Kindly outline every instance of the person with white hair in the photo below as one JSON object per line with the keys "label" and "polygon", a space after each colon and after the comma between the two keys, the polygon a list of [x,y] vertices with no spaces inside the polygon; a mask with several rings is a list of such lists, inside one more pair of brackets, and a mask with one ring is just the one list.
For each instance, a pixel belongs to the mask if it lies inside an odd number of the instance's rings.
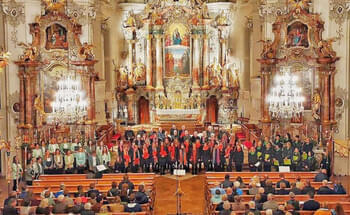
{"label": "person with white hair", "polygon": [[240,188],[240,182],[236,181],[234,183],[233,189],[234,188],[236,194],[239,195],[243,195],[243,192]]}
{"label": "person with white hair", "polygon": [[274,195],[271,193],[270,192],[267,196],[267,200],[269,201],[266,201],[263,205],[263,210],[269,210],[267,209],[276,210],[278,208],[278,204],[274,199]]}
{"label": "person with white hair", "polygon": [[319,189],[317,193],[317,194],[326,195],[332,194],[336,194],[334,190],[333,190],[328,187],[328,182],[327,180],[323,180],[322,182],[322,186]]}
{"label": "person with white hair", "polygon": [[246,214],[249,213],[253,213],[255,215],[260,215],[260,211],[258,209],[257,211],[256,205],[254,201],[250,201],[249,203],[248,201],[248,205],[249,209]]}
{"label": "person with white hair", "polygon": [[65,200],[65,196],[63,194],[58,196],[57,201],[54,207],[53,208],[53,213],[58,214],[62,214],[67,213],[68,206]]}
{"label": "person with white hair", "polygon": [[273,215],[273,210],[271,209],[267,209],[266,211],[266,215]]}
{"label": "person with white hair", "polygon": [[92,207],[91,202],[90,204],[89,202],[84,205],[84,210],[82,210],[80,214],[83,215],[95,215],[95,213],[96,212],[92,211]]}

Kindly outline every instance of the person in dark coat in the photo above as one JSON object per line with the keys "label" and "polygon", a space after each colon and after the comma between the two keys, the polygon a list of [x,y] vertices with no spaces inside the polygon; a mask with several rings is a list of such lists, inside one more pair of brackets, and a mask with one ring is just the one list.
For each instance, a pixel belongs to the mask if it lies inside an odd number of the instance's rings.
{"label": "person in dark coat", "polygon": [[87,193],[88,197],[91,197],[92,193],[94,193],[96,197],[97,196],[101,193],[95,188],[95,184],[93,183],[91,183],[89,187],[90,188]]}
{"label": "person in dark coat", "polygon": [[299,209],[300,211],[300,206],[299,201],[295,199],[295,194],[292,192],[289,193],[290,198],[287,202],[287,204],[289,204],[293,205],[294,209],[298,211]]}
{"label": "person in dark coat", "polygon": [[144,185],[139,185],[138,190],[139,191],[135,193],[135,202],[139,204],[145,204],[149,202],[149,198],[148,197],[145,193]]}
{"label": "person in dark coat", "polygon": [[277,172],[278,170],[279,172],[279,166],[282,165],[283,165],[282,149],[281,148],[279,145],[275,145],[275,148],[273,156],[273,166]]}
{"label": "person in dark coat", "polygon": [[288,189],[287,191],[286,188],[286,184],[282,182],[281,184],[280,182],[280,188],[277,192],[277,195],[288,195],[289,193]]}
{"label": "person in dark coat", "polygon": [[322,186],[319,189],[317,193],[317,194],[321,195],[325,195],[336,194],[334,190],[331,189],[327,186],[328,182],[327,180],[323,180],[322,182]]}
{"label": "person in dark coat", "polygon": [[303,205],[303,210],[310,211],[315,211],[319,209],[320,207],[320,203],[314,200],[314,194],[313,192],[309,192],[308,194],[309,198],[309,200],[305,201]]}
{"label": "person in dark coat", "polygon": [[234,156],[235,167],[237,172],[241,172],[242,171],[242,167],[244,159],[244,154],[242,148],[240,144],[239,143],[236,147],[235,151]]}
{"label": "person in dark coat", "polygon": [[128,189],[131,191],[133,191],[134,187],[134,185],[129,179],[128,175],[124,175],[123,178],[123,180],[119,183],[118,188],[120,190],[122,190],[123,184],[128,184]]}
{"label": "person in dark coat", "polygon": [[230,177],[228,173],[227,175],[226,173],[224,181],[221,183],[221,187],[225,189],[229,187],[233,187],[233,183],[234,182],[230,181]]}
{"label": "person in dark coat", "polygon": [[311,184],[309,180],[308,179],[305,183],[305,185],[303,189],[302,190],[302,194],[304,194],[304,195],[309,193],[310,192],[315,193],[315,188],[311,186]]}
{"label": "person in dark coat", "polygon": [[319,171],[319,173],[317,173],[314,179],[315,182],[322,182],[324,180],[328,180],[327,171],[326,169],[321,169],[323,170]]}
{"label": "person in dark coat", "polygon": [[267,143],[266,146],[266,147],[263,153],[263,163],[264,171],[269,172],[271,171],[272,158],[274,153],[273,154],[273,149],[271,147],[271,143]]}
{"label": "person in dark coat", "polygon": [[277,182],[276,187],[279,188],[280,188],[280,184],[283,183],[286,185],[286,188],[290,188],[290,182],[285,179],[285,176],[282,172],[279,176],[281,180]]}
{"label": "person in dark coat", "polygon": [[126,204],[124,208],[124,212],[141,212],[142,210],[142,208],[140,204],[135,202],[140,200],[139,199],[135,199],[135,194],[133,193],[131,194],[130,195],[130,203]]}
{"label": "person in dark coat", "polygon": [[19,214],[16,208],[17,202],[18,201],[14,198],[10,198],[12,199],[9,199],[8,204],[4,207],[3,212],[4,215],[17,215]]}
{"label": "person in dark coat", "polygon": [[206,141],[203,146],[201,151],[202,161],[203,161],[205,170],[208,171],[210,170],[210,159],[211,151],[210,147]]}

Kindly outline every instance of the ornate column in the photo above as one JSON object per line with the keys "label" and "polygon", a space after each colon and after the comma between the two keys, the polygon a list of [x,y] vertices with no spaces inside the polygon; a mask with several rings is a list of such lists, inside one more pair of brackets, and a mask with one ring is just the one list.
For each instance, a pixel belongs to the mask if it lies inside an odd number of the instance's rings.
{"label": "ornate column", "polygon": [[223,69],[222,78],[222,91],[228,91],[227,84],[227,72],[224,67],[225,67],[226,63],[226,55],[227,49],[226,51],[227,35],[227,27],[225,26],[218,26],[219,32],[219,37],[221,50],[220,51],[220,62]]}
{"label": "ornate column", "polygon": [[18,65],[19,69],[18,75],[20,80],[20,122],[18,128],[24,131],[28,131],[28,136],[29,140],[33,140],[34,114],[34,106],[33,108],[34,103],[35,91],[36,81],[36,77],[38,73],[37,67],[41,64],[37,61],[17,61],[16,64]]}
{"label": "ornate column", "polygon": [[160,29],[155,35],[156,41],[156,90],[160,90],[158,91],[164,90],[163,83],[163,58],[162,51],[163,53],[162,45],[163,33]]}
{"label": "ornate column", "polygon": [[336,99],[335,90],[335,79],[334,81],[335,75],[335,68],[333,67],[331,68],[330,77],[330,121],[332,124],[336,124],[335,115],[335,97]]}
{"label": "ornate column", "polygon": [[153,90],[154,89],[153,84],[153,73],[152,56],[152,36],[151,34],[147,36],[146,53],[147,53],[146,60],[146,89],[151,90]]}
{"label": "ornate column", "polygon": [[329,73],[327,69],[328,68],[319,67],[319,71],[321,76],[321,80],[320,81],[322,87],[321,92],[321,121],[323,125],[329,125],[330,121],[330,106],[329,81]]}
{"label": "ornate column", "polygon": [[134,82],[133,84],[133,64],[134,60],[133,55],[133,49],[135,41],[136,40],[127,40],[128,46],[128,86],[129,88],[133,86]]}
{"label": "ornate column", "polygon": [[200,49],[199,42],[200,36],[199,32],[194,32],[194,34],[192,34],[193,42],[193,55],[192,74],[192,82],[193,80],[192,89],[194,90],[198,90],[200,89],[199,84],[199,79],[200,67],[199,63],[200,59]]}
{"label": "ornate column", "polygon": [[208,36],[205,34],[203,37],[203,69],[202,67],[203,75],[203,84],[202,89],[206,90],[209,89],[209,73],[208,69],[209,63],[209,43]]}
{"label": "ornate column", "polygon": [[126,92],[127,96],[127,101],[128,117],[128,122],[135,122],[135,116],[134,118],[135,111],[134,107],[135,99],[135,91],[128,91]]}

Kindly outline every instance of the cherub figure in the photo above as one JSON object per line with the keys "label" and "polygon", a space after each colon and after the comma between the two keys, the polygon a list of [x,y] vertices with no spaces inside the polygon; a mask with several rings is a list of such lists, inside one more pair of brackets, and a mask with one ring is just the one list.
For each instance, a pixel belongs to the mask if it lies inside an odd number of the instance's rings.
{"label": "cherub figure", "polygon": [[270,59],[275,57],[276,55],[276,49],[275,49],[271,40],[259,40],[261,41],[257,41],[263,43],[263,50],[261,54],[261,57],[264,59]]}
{"label": "cherub figure", "polygon": [[24,47],[25,50],[24,51],[23,55],[20,56],[20,60],[28,62],[26,61],[32,61],[36,60],[36,59],[38,56],[38,52],[36,47],[31,44],[27,44],[22,42],[18,44],[20,47]]}
{"label": "cherub figure", "polygon": [[336,53],[333,49],[332,47],[332,43],[336,41],[335,40],[333,37],[332,39],[326,40],[322,40],[318,43],[318,47],[316,49],[317,54],[318,52],[319,57],[328,58],[332,58],[336,57]]}
{"label": "cherub figure", "polygon": [[86,42],[85,41],[82,47],[81,47],[79,51],[79,55],[81,59],[89,61],[93,60],[95,56],[94,57],[93,50],[93,45],[90,45]]}

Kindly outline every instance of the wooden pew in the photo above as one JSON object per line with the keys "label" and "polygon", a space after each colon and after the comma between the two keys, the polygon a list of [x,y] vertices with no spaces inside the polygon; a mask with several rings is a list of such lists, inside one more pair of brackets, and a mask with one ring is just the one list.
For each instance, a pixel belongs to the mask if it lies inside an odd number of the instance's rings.
{"label": "wooden pew", "polygon": [[[62,180],[81,179],[87,179],[87,175],[85,174],[53,174],[51,175],[41,175],[39,179],[42,180]],[[153,178],[157,176],[153,173],[129,173],[127,174],[129,178],[130,179],[143,178],[147,177],[148,178]],[[125,174],[123,173],[113,173],[109,174],[103,174],[103,179],[113,178],[114,179],[120,178],[122,179],[123,178]]]}
{"label": "wooden pew", "polygon": [[[224,179],[224,178],[226,174],[230,175],[230,178],[233,179],[238,178],[236,177],[240,176],[244,179],[245,178],[251,178],[256,175],[260,177],[267,175],[268,175],[270,179],[279,178],[281,178],[278,176],[282,173],[276,172],[206,172],[206,177],[208,178],[212,177],[213,178],[219,178]],[[289,172],[287,173],[283,173],[286,179],[295,179],[299,177],[302,179],[312,179],[316,176],[317,172]]]}
{"label": "wooden pew", "polygon": [[[81,179],[61,180],[37,180],[33,181],[33,185],[52,185],[69,184],[84,185],[88,185],[92,183],[99,184],[107,184],[111,185],[113,181],[119,184],[122,180],[123,179],[114,179],[110,178],[112,179]],[[141,184],[143,183],[147,184],[155,182],[154,181],[154,179],[148,178],[139,178],[137,179],[131,179],[132,182],[137,184]]]}
{"label": "wooden pew", "polygon": [[[314,211],[304,211],[300,210],[302,211],[298,211],[300,215],[312,215],[316,212]],[[235,214],[240,215],[244,215],[245,213],[245,211],[235,211]],[[219,211],[216,211],[209,214],[215,215],[218,215],[219,213]],[[350,210],[345,210],[345,214],[350,215]],[[264,215],[267,213],[264,211],[260,211],[261,214]]]}

